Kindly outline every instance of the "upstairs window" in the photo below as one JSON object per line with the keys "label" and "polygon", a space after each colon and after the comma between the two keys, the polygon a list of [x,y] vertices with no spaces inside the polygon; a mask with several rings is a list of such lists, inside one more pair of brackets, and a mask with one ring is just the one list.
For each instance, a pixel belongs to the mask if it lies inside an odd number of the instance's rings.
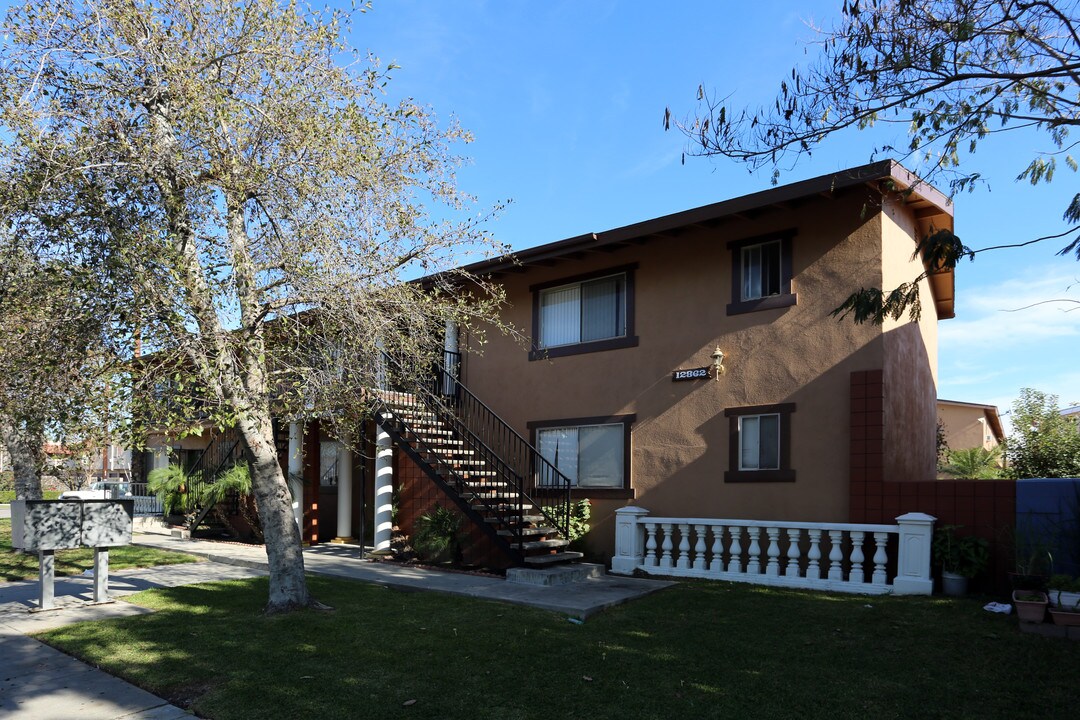
{"label": "upstairs window", "polygon": [[781,242],[778,240],[742,248],[742,290],[741,299],[745,301],[780,295],[782,283],[781,268]]}
{"label": "upstairs window", "polygon": [[624,273],[598,279],[551,288],[540,292],[540,323],[539,348],[549,348],[626,336],[626,279]]}
{"label": "upstairs window", "polygon": [[726,308],[729,315],[793,306],[797,304],[797,296],[792,290],[793,261],[792,250],[793,229],[788,231],[730,242],[732,273],[731,281],[732,301]]}
{"label": "upstairs window", "polygon": [[553,358],[562,356],[636,346],[639,340],[634,334],[634,264],[533,286],[533,328],[534,348],[529,355],[530,360]]}

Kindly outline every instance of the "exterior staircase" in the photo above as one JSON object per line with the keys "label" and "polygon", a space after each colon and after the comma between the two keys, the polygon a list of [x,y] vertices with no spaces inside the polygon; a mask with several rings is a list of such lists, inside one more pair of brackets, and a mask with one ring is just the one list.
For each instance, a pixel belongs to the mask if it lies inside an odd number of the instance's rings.
{"label": "exterior staircase", "polygon": [[[460,355],[447,352],[445,364],[437,365],[428,381],[402,390],[380,390],[374,420],[387,431],[395,443],[455,504],[463,514],[482,529],[515,565],[541,567],[579,560],[583,554],[569,550],[568,532],[570,512],[570,481],[542,457],[537,450],[478,399],[456,378]],[[401,368],[387,357],[387,368],[391,376]]]}
{"label": "exterior staircase", "polygon": [[[223,433],[215,435],[207,447],[188,471],[191,481],[189,491],[195,498],[195,510],[187,525],[189,531],[193,531],[206,521],[215,504],[212,499],[214,494],[207,491],[220,475],[238,463],[247,461],[243,443],[237,430],[231,429]],[[240,499],[233,492],[217,501],[227,503],[226,515],[230,517],[240,514]]]}

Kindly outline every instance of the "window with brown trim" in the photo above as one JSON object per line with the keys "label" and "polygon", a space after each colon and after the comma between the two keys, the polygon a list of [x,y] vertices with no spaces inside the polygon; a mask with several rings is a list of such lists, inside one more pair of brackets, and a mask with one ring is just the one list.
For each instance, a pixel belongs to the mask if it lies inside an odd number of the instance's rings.
{"label": "window with brown trim", "polygon": [[639,340],[634,334],[634,271],[637,265],[629,265],[536,285],[530,288],[533,294],[532,333],[534,348],[529,354],[529,360],[556,357],[636,346]]}
{"label": "window with brown trim", "polygon": [[[601,417],[571,418],[528,423],[532,443],[547,461],[569,479],[576,497],[632,497],[630,486],[630,466],[631,432],[636,414]],[[535,482],[541,489],[546,483],[542,470]]]}
{"label": "window with brown trim", "polygon": [[732,302],[726,307],[729,315],[791,306],[797,304],[797,295],[792,292],[792,239],[795,234],[794,230],[728,242],[732,255]]}
{"label": "window with brown trim", "polygon": [[725,414],[729,419],[729,468],[725,473],[725,482],[794,482],[796,478],[795,471],[791,466],[790,448],[791,434],[791,415],[796,409],[794,402],[770,405],[748,406],[726,409]]}

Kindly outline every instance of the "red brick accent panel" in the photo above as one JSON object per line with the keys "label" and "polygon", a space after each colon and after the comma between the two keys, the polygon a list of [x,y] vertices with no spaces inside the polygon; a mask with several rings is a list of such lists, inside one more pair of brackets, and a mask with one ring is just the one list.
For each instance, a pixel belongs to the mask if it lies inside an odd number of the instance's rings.
{"label": "red brick accent panel", "polygon": [[937,517],[936,528],[946,524],[963,526],[957,532],[961,535],[972,534],[986,539],[990,542],[991,561],[989,571],[985,577],[977,580],[975,588],[987,592],[1005,593],[1008,589],[1007,573],[1014,568],[1012,532],[1015,525],[1016,503],[1016,480],[936,480],[924,482],[900,482],[883,484],[886,490],[896,489],[898,495],[891,496],[882,492],[882,508],[876,511],[866,510],[863,522],[874,523],[892,523],[897,516],[910,512],[922,512]]}
{"label": "red brick accent panel", "polygon": [[882,370],[857,371],[851,374],[850,399],[850,446],[849,451],[850,485],[849,522],[867,522],[868,511],[875,514],[882,509],[883,498],[884,416],[883,409],[884,387]]}
{"label": "red brick accent panel", "polygon": [[981,589],[985,591],[1003,592],[1008,588],[1007,573],[1013,569],[1012,533],[1015,522],[1016,484],[1014,480],[939,480],[923,482],[883,482],[882,469],[884,426],[883,405],[884,389],[881,370],[851,373],[850,468],[850,500],[849,521],[855,523],[892,524],[899,515],[911,512],[921,512],[937,517],[936,525],[960,525],[959,534],[974,534],[990,541],[991,565]]}
{"label": "red brick accent panel", "polygon": [[394,474],[398,500],[397,524],[404,536],[411,536],[416,519],[433,509],[437,504],[454,510],[463,516],[463,527],[465,534],[462,539],[463,553],[463,562],[467,565],[496,569],[504,569],[512,565],[505,553],[484,531],[460,512],[453,500],[448,496],[405,453],[394,451]]}

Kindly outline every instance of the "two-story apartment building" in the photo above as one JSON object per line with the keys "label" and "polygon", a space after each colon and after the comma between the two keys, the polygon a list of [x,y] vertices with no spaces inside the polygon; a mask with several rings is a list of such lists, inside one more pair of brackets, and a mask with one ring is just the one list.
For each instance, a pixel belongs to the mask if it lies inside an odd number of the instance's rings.
{"label": "two-story apartment building", "polygon": [[[632,503],[664,516],[860,522],[868,509],[888,511],[883,484],[934,478],[938,321],[953,316],[953,276],[941,271],[919,281],[923,314],[861,325],[831,314],[858,288],[892,288],[921,276],[925,268],[915,252],[918,238],[953,226],[952,208],[947,198],[893,161],[884,161],[601,232],[589,233],[474,264],[468,269],[503,284],[508,302],[504,315],[529,341],[490,331],[482,347],[465,333],[447,332],[448,349],[463,353],[458,378],[474,397],[525,438],[572,483],[571,496],[592,500],[593,518],[587,546],[594,555],[610,555],[614,545],[614,510]],[[489,514],[479,503],[499,484],[478,478],[494,475],[500,460],[460,461],[425,444],[464,448],[466,459],[496,452],[445,417],[438,426],[442,439],[403,427],[381,436],[367,463],[351,459],[349,509],[333,510],[340,523],[367,514],[377,547],[388,544],[392,488],[401,525],[436,501]],[[305,539],[332,536],[332,519],[320,515],[334,505],[304,490]],[[304,480],[317,489],[321,470],[311,461]],[[541,474],[535,462],[519,474],[528,485]],[[425,418],[400,407],[396,415],[420,426]],[[309,458],[322,454],[309,428]],[[302,429],[293,428],[293,446],[300,447]],[[517,532],[498,519],[503,536]]]}
{"label": "two-story apartment building", "polygon": [[[932,479],[935,475],[937,321],[953,317],[953,277],[946,271],[921,280],[922,319],[888,319],[881,327],[831,315],[856,288],[892,288],[916,278],[925,269],[914,255],[918,238],[953,225],[951,202],[894,162],[885,161],[606,231],[582,235],[470,266],[504,285],[509,303],[505,318],[533,339],[528,348],[509,336],[488,332],[486,345],[464,354],[463,382],[574,482],[573,495],[593,501],[592,549],[611,552],[614,509],[633,503],[665,516],[758,518],[821,521],[861,520],[851,506],[859,484]],[[720,350],[722,373],[714,372]]]}

